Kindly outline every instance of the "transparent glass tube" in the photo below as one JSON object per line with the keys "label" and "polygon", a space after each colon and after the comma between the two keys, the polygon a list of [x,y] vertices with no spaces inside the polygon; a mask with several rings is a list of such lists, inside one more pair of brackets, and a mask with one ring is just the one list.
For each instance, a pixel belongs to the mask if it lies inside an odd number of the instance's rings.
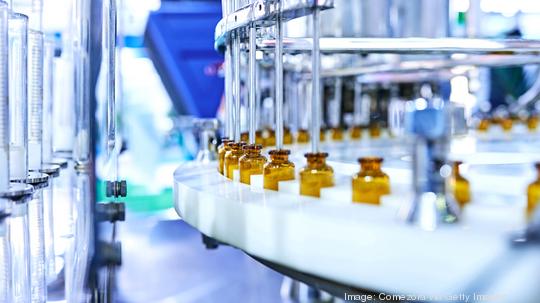
{"label": "transparent glass tube", "polygon": [[10,242],[11,268],[11,289],[12,293],[10,302],[17,303],[25,303],[30,302],[31,294],[30,269],[30,241],[28,225],[28,203],[24,202],[25,203],[12,203],[11,214],[9,219],[8,234]]}
{"label": "transparent glass tube", "polygon": [[103,2],[103,51],[103,59],[105,71],[106,98],[107,112],[105,116],[106,124],[106,137],[105,135],[107,156],[110,158],[116,142],[116,57],[117,22],[116,0],[107,0]]}
{"label": "transparent glass tube", "polygon": [[[0,191],[4,191],[8,189],[9,185],[9,145],[10,141],[9,124],[9,102],[8,79],[9,75],[8,66],[8,5],[4,2],[0,2],[0,169]],[[0,212],[6,208],[6,202],[0,199]]]}
{"label": "transparent glass tube", "polygon": [[43,58],[44,58],[43,71],[43,118],[42,158],[43,163],[51,163],[53,159],[53,149],[52,142],[53,138],[52,133],[53,122],[52,118],[53,110],[53,100],[54,96],[53,87],[53,79],[54,75],[53,71],[55,46],[53,40],[47,37],[44,41]]}
{"label": "transparent glass tube", "polygon": [[28,21],[27,16],[20,14],[10,14],[8,23],[9,53],[9,95],[10,129],[10,179],[23,180],[27,178],[28,165],[27,150],[27,85],[27,43]]}
{"label": "transparent glass tube", "polygon": [[92,230],[93,219],[91,215],[91,206],[89,202],[90,192],[90,177],[86,174],[82,173],[76,175],[75,200],[77,218],[75,221],[73,242],[71,248],[66,253],[67,257],[66,262],[66,302],[86,302],[88,298],[85,286],[87,272],[89,264],[89,255],[92,249],[93,235],[93,228]]}
{"label": "transparent glass tube", "polygon": [[90,0],[76,0],[74,6],[73,25],[74,29],[73,40],[74,68],[74,75],[75,121],[75,129],[74,160],[80,164],[87,164],[90,158],[90,132],[89,125],[90,113],[89,68],[89,37],[90,11]]}
{"label": "transparent glass tube", "polygon": [[43,193],[43,189],[39,189],[34,192],[31,200],[28,204],[28,223],[30,242],[30,258],[31,280],[31,302],[45,302],[46,298],[46,285],[45,262],[44,223]]}
{"label": "transparent glass tube", "polygon": [[43,10],[43,0],[12,0],[8,2],[11,4],[11,9],[12,11],[24,14],[29,17],[29,28],[35,30],[40,31],[42,30]]}
{"label": "transparent glass tube", "polygon": [[54,187],[55,179],[50,177],[50,185],[43,189],[43,193],[44,233],[45,257],[45,271],[47,284],[54,281],[56,278],[55,257],[54,242],[53,207]]}
{"label": "transparent glass tube", "polygon": [[28,89],[28,168],[31,170],[40,170],[42,161],[42,139],[43,117],[43,33],[35,30],[28,30]]}
{"label": "transparent glass tube", "polygon": [[11,265],[10,248],[8,240],[7,231],[7,227],[5,219],[0,218],[0,302],[5,303],[10,302],[11,286]]}

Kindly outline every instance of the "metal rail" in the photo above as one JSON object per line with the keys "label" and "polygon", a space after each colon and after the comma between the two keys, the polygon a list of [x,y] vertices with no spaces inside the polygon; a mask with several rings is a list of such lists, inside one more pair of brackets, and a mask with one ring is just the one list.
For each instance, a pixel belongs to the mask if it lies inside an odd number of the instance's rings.
{"label": "metal rail", "polygon": [[[229,33],[235,30],[249,27],[253,23],[258,26],[270,26],[275,24],[276,19],[276,15],[279,10],[277,1],[263,0],[258,1],[238,9],[225,17],[217,24],[215,32],[215,40],[228,37]],[[283,21],[286,21],[304,16],[310,15],[314,8],[322,10],[333,8],[334,0],[281,0],[281,8]]]}
{"label": "metal rail", "polygon": [[[514,39],[500,40],[453,38],[342,38],[320,38],[320,48],[322,53],[366,53],[405,54],[489,54],[508,55],[521,54],[540,55],[540,40],[518,40]],[[313,39],[309,38],[284,38],[283,46],[285,52],[311,52],[313,45]],[[275,46],[275,40],[264,40],[259,43],[258,48],[264,50],[272,50]]]}
{"label": "metal rail", "polygon": [[[540,64],[540,56],[520,55],[509,56],[503,55],[473,55],[468,57],[440,59],[410,60],[393,63],[375,63],[367,64],[351,67],[326,69],[321,72],[321,78],[343,77],[361,75],[370,75],[384,73],[398,74],[422,71],[435,71],[445,69],[461,68],[465,71],[475,67],[497,67],[520,66],[531,64]],[[310,80],[311,76],[310,71],[306,71],[305,78]]]}

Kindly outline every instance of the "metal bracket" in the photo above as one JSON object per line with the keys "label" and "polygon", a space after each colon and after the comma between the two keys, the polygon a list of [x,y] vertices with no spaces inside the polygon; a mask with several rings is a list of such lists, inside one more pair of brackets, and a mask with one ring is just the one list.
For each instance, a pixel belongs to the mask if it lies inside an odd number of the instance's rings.
{"label": "metal bracket", "polygon": [[112,223],[119,221],[125,221],[125,203],[111,202],[113,203],[97,203],[95,211],[96,211],[96,217],[98,221],[108,221]]}
{"label": "metal bracket", "polygon": [[125,180],[120,180],[122,181],[107,181],[106,184],[106,197],[116,197],[114,198],[121,197],[126,197],[127,195],[127,184]]}
{"label": "metal bracket", "polygon": [[[275,15],[278,10],[278,1],[260,0],[245,6],[239,9],[225,17],[217,24],[215,32],[215,41],[218,42],[220,41],[225,42],[232,31],[245,28],[253,24],[257,26],[272,26],[275,22]],[[330,9],[334,7],[334,0],[281,0],[283,21],[286,21],[305,16],[310,15],[314,8],[322,10]]]}

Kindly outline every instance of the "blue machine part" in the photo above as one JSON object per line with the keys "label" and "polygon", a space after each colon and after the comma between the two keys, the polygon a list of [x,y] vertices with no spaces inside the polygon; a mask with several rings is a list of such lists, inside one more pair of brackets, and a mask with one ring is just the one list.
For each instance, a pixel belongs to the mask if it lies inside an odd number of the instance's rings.
{"label": "blue machine part", "polygon": [[218,71],[223,59],[222,55],[214,50],[214,35],[215,27],[221,18],[221,1],[189,1],[167,2],[163,1],[160,10],[150,13],[145,34],[145,43],[151,58],[179,115],[190,115],[205,118],[216,117],[224,89],[224,82]]}

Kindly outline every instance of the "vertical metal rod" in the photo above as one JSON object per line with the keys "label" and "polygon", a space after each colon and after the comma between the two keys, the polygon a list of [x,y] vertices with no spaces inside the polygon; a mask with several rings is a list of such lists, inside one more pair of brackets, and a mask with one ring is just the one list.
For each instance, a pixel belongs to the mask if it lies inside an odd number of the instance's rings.
{"label": "vertical metal rod", "polygon": [[234,137],[233,124],[233,107],[232,84],[232,55],[231,48],[232,44],[228,41],[225,52],[225,116],[225,126],[224,130],[225,136],[231,139]]}
{"label": "vertical metal rod", "polygon": [[276,123],[275,122],[276,134],[276,149],[280,151],[283,147],[283,78],[283,33],[282,20],[281,9],[282,5],[280,0],[278,3],[278,9],[276,17],[276,36],[275,59],[275,86],[276,90],[275,97]]}
{"label": "vertical metal rod", "polygon": [[250,27],[249,38],[249,144],[255,144],[256,120],[256,61],[256,29],[254,25]]}
{"label": "vertical metal rod", "polygon": [[[233,75],[232,70],[232,44],[230,39],[228,38],[226,43],[225,56],[225,60],[224,64],[225,68],[225,118],[224,133],[229,139],[233,139],[234,135],[233,108],[233,104],[232,79]],[[223,18],[226,18],[230,11],[231,5],[230,0],[222,0],[223,14]]]}
{"label": "vertical metal rod", "polygon": [[320,31],[319,33],[320,25],[319,9],[315,8],[313,12],[313,38],[312,61],[312,95],[311,118],[311,134],[312,152],[316,154],[319,150],[319,139],[321,114],[320,75]]}
{"label": "vertical metal rod", "polygon": [[234,126],[235,127],[234,140],[236,142],[240,142],[241,138],[241,100],[240,67],[240,33],[236,32],[234,35],[233,45],[234,79],[233,89],[234,99],[235,100],[234,105],[234,119],[235,117]]}
{"label": "vertical metal rod", "polygon": [[[232,47],[233,51],[233,75],[234,81],[233,85],[234,105],[234,142],[241,142],[241,103],[240,64],[240,30],[233,32],[233,43]],[[241,0],[231,0],[231,11],[233,12],[237,9],[241,7]]]}

